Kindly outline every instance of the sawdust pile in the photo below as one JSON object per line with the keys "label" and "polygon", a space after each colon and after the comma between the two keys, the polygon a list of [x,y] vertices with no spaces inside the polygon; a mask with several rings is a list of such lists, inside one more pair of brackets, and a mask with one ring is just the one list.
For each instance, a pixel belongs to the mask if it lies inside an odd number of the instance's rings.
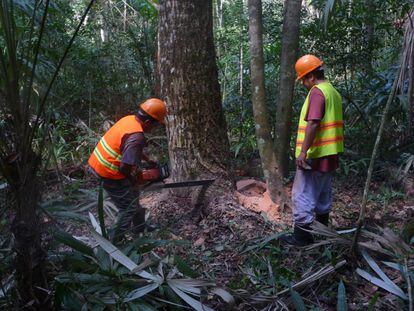
{"label": "sawdust pile", "polygon": [[237,182],[235,195],[240,204],[246,208],[255,212],[260,213],[265,213],[269,220],[278,222],[281,221],[281,216],[279,212],[279,205],[272,202],[268,191],[264,182],[258,181],[254,179],[245,179]]}

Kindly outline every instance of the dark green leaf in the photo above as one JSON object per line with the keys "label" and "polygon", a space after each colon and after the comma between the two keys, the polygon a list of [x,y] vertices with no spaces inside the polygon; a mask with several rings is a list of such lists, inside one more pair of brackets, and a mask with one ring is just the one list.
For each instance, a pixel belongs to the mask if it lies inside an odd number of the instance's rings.
{"label": "dark green leaf", "polygon": [[370,301],[368,306],[367,311],[374,311],[375,309],[375,305],[380,295],[378,292],[376,293],[375,294]]}
{"label": "dark green leaf", "polygon": [[71,235],[66,232],[58,230],[54,234],[54,238],[58,241],[80,252],[85,255],[92,256],[94,255],[93,250],[92,248],[80,241],[76,239]]}
{"label": "dark green leaf", "polygon": [[190,277],[195,278],[199,276],[199,274],[195,271],[180,257],[176,255],[175,257],[174,255],[174,261],[179,271],[183,273],[185,275]]}
{"label": "dark green leaf", "polygon": [[296,310],[299,311],[306,311],[306,306],[302,298],[299,294],[299,293],[292,289],[291,288],[290,292],[293,304],[294,304]]}

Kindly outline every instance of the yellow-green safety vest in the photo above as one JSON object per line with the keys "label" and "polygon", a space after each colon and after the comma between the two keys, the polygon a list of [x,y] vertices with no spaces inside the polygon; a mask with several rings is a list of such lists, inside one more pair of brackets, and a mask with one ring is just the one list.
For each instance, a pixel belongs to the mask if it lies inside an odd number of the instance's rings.
{"label": "yellow-green safety vest", "polygon": [[[342,102],[341,96],[331,83],[327,82],[322,82],[322,83],[315,85],[323,94],[325,98],[325,113],[317,130],[315,138],[312,145],[307,152],[307,158],[317,158],[340,153],[344,151],[343,121]],[[308,108],[310,94],[312,90],[310,90],[305,101],[301,111],[299,122],[295,153],[296,159],[300,154],[304,139],[307,122],[305,119]]]}

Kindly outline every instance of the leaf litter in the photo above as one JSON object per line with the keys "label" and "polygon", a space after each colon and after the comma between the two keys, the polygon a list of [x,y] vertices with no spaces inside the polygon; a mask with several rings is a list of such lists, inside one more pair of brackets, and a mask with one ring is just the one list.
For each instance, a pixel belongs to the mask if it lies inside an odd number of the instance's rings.
{"label": "leaf litter", "polygon": [[[195,217],[191,215],[191,201],[177,198],[172,199],[167,189],[157,193],[144,193],[141,197],[140,202],[150,213],[150,219],[162,228],[157,234],[164,239],[190,241],[190,246],[174,246],[173,254],[190,264],[191,268],[206,277],[214,280],[218,286],[226,287],[232,286],[247,276],[242,268],[251,256],[260,250],[267,255],[266,245],[277,241],[280,234],[291,226],[291,213],[289,209],[277,214],[277,219],[271,217],[265,212],[247,208],[241,204],[239,194],[230,194],[213,197],[202,211],[201,217]],[[410,220],[414,214],[414,203],[410,197],[389,202],[385,210],[381,203],[374,200],[370,200],[367,217],[367,225],[372,226],[389,226],[400,233],[404,225],[401,219]],[[356,185],[341,185],[334,194],[333,211],[331,219],[334,228],[352,228],[359,213],[360,188]],[[356,310],[363,305],[367,306],[370,302],[369,295],[378,294],[378,287],[368,282],[360,280],[352,285],[350,279],[344,278],[350,310]],[[296,280],[300,280],[305,271],[296,267],[299,257],[303,262],[320,259],[320,253],[316,252],[308,254],[304,252],[295,250],[288,250],[296,255],[279,262],[295,272]],[[404,279],[396,277],[398,273],[391,267],[382,264],[382,270],[391,277],[397,287],[404,285]],[[387,295],[385,290],[375,304],[382,307],[388,303],[396,303],[395,297]],[[77,225],[69,224],[69,231],[79,236],[84,235],[86,228]],[[157,247],[154,251],[161,256],[169,254],[172,250],[169,245]],[[334,299],[324,298],[324,293],[320,298],[322,305],[329,305]],[[248,281],[250,289],[254,288],[254,281]],[[292,185],[287,185],[288,192]],[[91,212],[96,213],[92,208]]]}

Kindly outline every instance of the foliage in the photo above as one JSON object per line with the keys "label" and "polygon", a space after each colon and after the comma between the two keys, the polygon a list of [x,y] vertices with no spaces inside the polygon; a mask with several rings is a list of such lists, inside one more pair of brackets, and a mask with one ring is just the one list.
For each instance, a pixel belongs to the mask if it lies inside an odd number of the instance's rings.
{"label": "foliage", "polygon": [[[396,71],[393,65],[398,60],[403,32],[398,22],[404,18],[410,7],[410,1],[389,1],[368,0],[374,9],[367,11],[365,1],[337,1],[315,0],[303,6],[301,34],[301,54],[313,53],[321,57],[326,65],[328,76],[344,97],[346,149],[364,157],[369,155],[373,145],[372,136],[376,133],[382,110],[390,90]],[[248,139],[254,132],[254,125],[250,99],[250,88],[247,68],[242,77],[244,87],[240,91],[240,60],[245,68],[249,67],[249,51],[247,47],[247,31],[245,27],[246,11],[241,9],[241,0],[222,4],[222,24],[216,25],[216,40],[224,105],[228,123],[232,148],[237,155],[250,154]],[[273,122],[277,104],[276,91],[279,71],[278,62],[281,48],[280,33],[282,22],[282,1],[263,1],[265,72],[266,87],[270,116]],[[391,110],[392,119],[385,136],[383,146],[392,146],[383,148],[383,155],[389,159],[398,156],[398,147],[406,143],[407,109],[406,95],[400,95]],[[294,111],[293,129],[306,92],[301,86],[297,84]],[[372,37],[368,33],[371,26],[373,30]],[[235,151],[244,149],[243,154]],[[323,31],[325,22],[327,30]]]}
{"label": "foliage", "polygon": [[[151,250],[157,246],[158,242],[151,244],[150,249],[144,239],[137,239],[128,245],[121,251],[99,235],[92,234],[101,246],[94,250],[81,242],[74,239],[70,236],[59,234],[58,239],[74,248],[76,252],[66,252],[55,257],[56,263],[64,263],[63,269],[68,272],[56,276],[56,287],[55,304],[60,308],[78,309],[82,308],[103,309],[110,307],[145,308],[152,310],[163,308],[167,305],[183,306],[181,299],[195,308],[201,310],[202,304],[191,296],[200,296],[202,288],[213,285],[211,282],[182,278],[182,273],[172,266],[168,258],[163,259],[152,256],[148,257]],[[146,248],[145,252],[140,251]]]}
{"label": "foliage", "polygon": [[[310,307],[313,311],[316,307],[323,310],[325,305],[311,297],[314,293],[313,287],[317,289],[319,298],[324,297],[324,302],[331,306],[336,306],[337,310],[346,310],[350,299],[357,301],[352,295],[358,295],[350,285],[351,294],[347,293],[346,285],[351,281],[353,273],[360,276],[363,283],[367,281],[394,295],[394,305],[403,307],[409,303],[410,290],[414,275],[413,256],[413,250],[390,229],[378,227],[375,231],[364,230],[362,234],[363,238],[359,243],[362,250],[362,255],[359,259],[358,264],[359,268],[355,270],[347,264],[349,247],[352,242],[350,236],[356,229],[336,231],[316,222],[312,227],[314,235],[323,237],[303,250],[287,250],[279,247],[277,243],[280,233],[261,239],[251,241],[243,252],[248,252],[249,256],[243,266],[244,277],[239,284],[237,292],[248,301],[247,305],[251,308],[271,309],[282,306],[286,308],[293,307],[302,310]],[[378,302],[377,294],[368,302],[372,309]],[[335,270],[341,279],[327,276]],[[401,279],[396,277],[396,270],[401,275]],[[285,267],[293,267],[291,272]],[[290,295],[291,299],[287,300],[286,294]],[[348,269],[340,269],[347,266]],[[283,273],[281,266],[285,269]],[[324,280],[318,283],[320,279]]]}
{"label": "foliage", "polygon": [[[162,241],[149,241],[144,238],[139,238],[129,243],[121,250],[116,247],[105,238],[106,234],[103,218],[103,201],[102,188],[100,187],[98,198],[98,204],[99,224],[91,213],[90,216],[95,230],[91,231],[93,240],[97,242],[99,248],[92,248],[64,232],[58,232],[54,235],[58,241],[67,245],[74,249],[74,252],[68,252],[54,256],[57,263],[63,263],[63,269],[68,272],[56,276],[56,283],[55,306],[59,308],[72,309],[96,309],[103,310],[108,307],[157,310],[163,308],[167,305],[182,307],[182,300],[196,310],[213,310],[194,298],[200,299],[204,288],[214,286],[212,282],[181,277],[185,276],[176,267],[182,267],[191,274],[195,274],[187,264],[180,259],[175,259],[177,266],[173,266],[168,258],[161,259],[152,251],[156,247],[165,243]],[[224,289],[215,288],[211,292],[220,296],[227,302],[232,303],[234,298]]]}
{"label": "foliage", "polygon": [[[98,1],[88,14],[63,63],[62,58],[85,9],[86,1],[18,1],[6,0],[1,3],[0,26],[0,152],[2,173],[0,177],[0,257],[1,263],[0,308],[9,308],[17,298],[14,260],[16,255],[11,249],[15,245],[11,232],[11,206],[8,185],[17,185],[9,176],[6,163],[17,154],[24,154],[28,167],[41,159],[41,165],[34,175],[41,178],[40,189],[44,200],[35,207],[48,222],[47,226],[69,220],[73,224],[86,225],[88,218],[85,213],[96,206],[97,196],[93,190],[81,190],[82,182],[73,180],[73,174],[85,175],[83,167],[98,139],[114,120],[135,110],[138,103],[155,93],[155,72],[157,37],[157,0]],[[346,151],[340,160],[342,180],[358,184],[365,175],[382,111],[395,78],[403,33],[401,23],[412,5],[412,1],[382,0],[351,1],[315,0],[303,2],[301,37],[301,54],[314,53],[324,60],[328,77],[337,87],[344,99]],[[158,286],[134,274],[110,257],[101,246],[91,247],[64,233],[56,233],[56,240],[66,241],[73,250],[54,244],[42,243],[50,248],[50,258],[56,264],[54,290],[56,306],[80,309],[89,307],[99,309],[120,307],[133,291],[138,295],[147,290],[153,290],[137,299],[140,308],[174,308],[160,298],[180,305],[184,302],[171,287],[166,276]],[[234,161],[247,162],[258,155],[251,103],[246,2],[241,0],[215,1],[215,42],[223,102]],[[233,282],[230,287],[271,296],[288,288],[308,270],[318,269],[327,264],[334,265],[339,262],[351,239],[328,232],[328,239],[321,241],[321,248],[311,252],[309,265],[305,267],[300,257],[290,259],[286,250],[277,245],[275,236],[259,239],[243,250],[250,257],[240,266],[244,273],[239,283]],[[414,169],[414,153],[412,137],[407,136],[408,100],[405,92],[393,101],[380,153],[381,157],[377,172],[386,160],[398,165],[401,179],[410,177]],[[263,9],[266,88],[270,117],[273,123],[277,104],[277,90],[282,33],[283,1],[263,0]],[[151,252],[166,241],[138,239],[121,251],[136,264],[145,263],[149,257],[153,262],[147,267],[153,275],[160,276],[158,268],[181,277],[200,275],[202,271],[193,271],[181,257],[154,258]],[[377,251],[375,243],[370,245],[370,254],[380,269],[391,268],[407,281],[412,280],[412,265],[388,250],[385,255],[395,259],[390,265],[380,262],[371,252]],[[338,285],[336,278],[321,290],[328,295],[337,296],[337,309],[344,310],[347,300],[353,299],[345,291],[353,290],[346,275]],[[391,201],[403,199],[403,195],[388,182],[369,198],[387,207]],[[360,261],[363,276],[389,289],[395,287],[379,275],[366,255]],[[308,91],[297,83],[292,127],[294,132],[300,108]],[[313,307],[300,287],[287,292],[300,306]],[[164,134],[160,132],[151,140],[156,146],[153,151],[163,150],[163,161],[167,155]],[[115,218],[116,208],[105,199],[102,205],[108,217]],[[376,293],[367,307],[373,310],[382,297]],[[408,296],[408,283],[399,282],[398,287]],[[207,283],[195,283],[192,289],[195,293]],[[292,154],[295,138],[293,134],[291,148],[285,151]],[[22,181],[32,177],[23,170]],[[4,7],[13,4],[13,15]],[[408,81],[404,81],[403,90],[408,90]],[[363,244],[371,236],[365,232]],[[131,310],[138,307],[128,301]]]}

